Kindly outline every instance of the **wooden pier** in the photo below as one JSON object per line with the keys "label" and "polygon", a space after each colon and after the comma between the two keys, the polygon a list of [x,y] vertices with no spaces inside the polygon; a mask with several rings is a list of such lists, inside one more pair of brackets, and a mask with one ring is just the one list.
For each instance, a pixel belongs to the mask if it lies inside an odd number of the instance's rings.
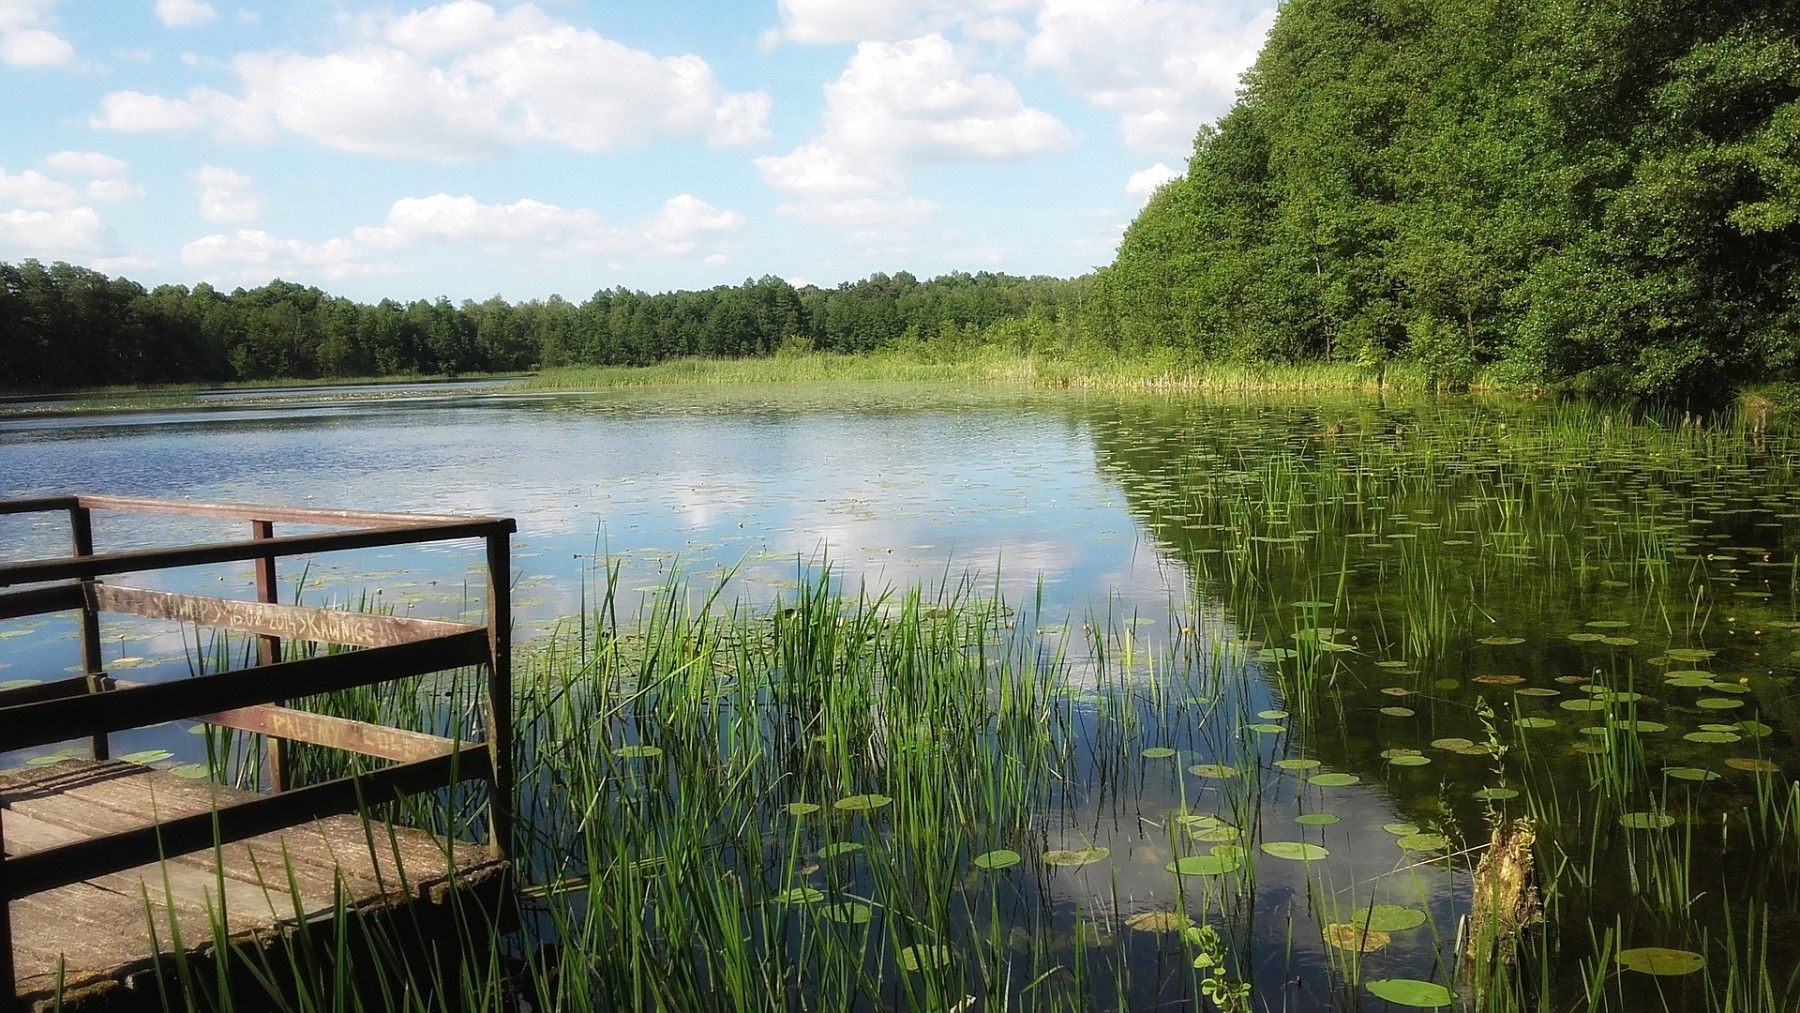
{"label": "wooden pier", "polygon": [[[67,610],[80,613],[83,673],[0,692],[0,751],[85,739],[91,756],[0,775],[0,980],[11,979],[15,1006],[117,1008],[160,1005],[156,990],[176,963],[231,959],[219,949],[255,948],[339,922],[344,913],[378,920],[414,913],[413,925],[449,922],[438,909],[474,900],[491,908],[508,881],[512,785],[510,707],[510,518],[411,515],[76,496],[0,503],[0,514],[67,512],[72,552],[68,556],[0,564],[0,599],[0,620]],[[277,604],[275,560],[287,556],[451,540],[481,540],[485,553],[489,615],[482,626]],[[466,741],[334,717],[284,705],[313,695],[479,665],[486,670],[484,738]],[[98,617],[111,612],[255,634],[259,666],[138,685],[114,678],[103,666]],[[264,792],[232,788],[110,758],[110,733],[184,718],[266,737]],[[247,522],[249,539],[96,554],[91,517],[94,511],[174,514]],[[487,782],[487,842],[475,845],[364,817],[370,806],[475,780]],[[101,577],[230,562],[254,563],[258,601],[243,601],[121,586]],[[289,741],[341,750],[358,757],[349,776],[312,784],[292,785],[284,759]],[[357,648],[282,661],[283,639]],[[334,530],[277,536],[276,523]]]}

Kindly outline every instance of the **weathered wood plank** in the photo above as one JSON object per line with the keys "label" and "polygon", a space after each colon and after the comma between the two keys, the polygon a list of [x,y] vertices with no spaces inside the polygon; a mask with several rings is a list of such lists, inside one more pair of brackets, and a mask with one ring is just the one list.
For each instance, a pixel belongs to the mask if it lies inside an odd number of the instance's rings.
{"label": "weathered wood plank", "polygon": [[486,630],[475,630],[417,642],[286,662],[260,669],[253,673],[227,672],[10,707],[0,707],[0,740],[12,748],[22,748],[189,717],[199,711],[230,710],[283,698],[306,696],[483,663],[490,658]]}
{"label": "weathered wood plank", "polygon": [[[315,524],[326,526],[384,527],[413,525],[421,523],[451,523],[469,521],[496,523],[511,523],[509,519],[489,516],[446,515],[362,511],[322,508],[303,508],[269,505],[180,501],[84,494],[64,501],[39,501],[44,502],[63,502],[70,507],[78,505],[91,509],[141,513]],[[62,507],[51,506],[37,509],[56,509]]]}
{"label": "weathered wood plank", "polygon": [[364,647],[385,647],[449,634],[484,629],[480,626],[424,619],[216,598],[109,584],[94,584],[89,604],[98,611],[172,620],[281,638]]}
{"label": "weathered wood plank", "polygon": [[301,822],[377,804],[448,785],[452,778],[477,778],[489,775],[487,746],[475,745],[432,759],[403,764],[272,795],[232,801],[211,812],[175,817],[148,826],[12,858],[5,863],[7,889],[17,896],[148,863],[165,856],[181,855],[214,847],[219,842],[234,841],[296,825]]}
{"label": "weathered wood plank", "polygon": [[42,682],[0,691],[0,708],[16,706],[86,695],[92,687],[90,676],[76,676]]}
{"label": "weathered wood plank", "polygon": [[80,504],[79,498],[74,496],[63,496],[0,501],[0,515],[61,511],[78,508]]}
{"label": "weathered wood plank", "polygon": [[0,620],[82,608],[84,603],[81,587],[77,582],[0,594]]}
{"label": "weathered wood plank", "polygon": [[401,762],[410,762],[448,754],[456,745],[454,740],[434,735],[276,706],[264,705],[198,715],[195,720],[254,733]]}
{"label": "weathered wood plank", "polygon": [[220,542],[203,545],[94,554],[90,556],[40,559],[0,565],[0,586],[80,578],[87,579],[121,573],[249,560],[273,553],[282,556],[482,537],[495,530],[501,522],[481,520],[422,524],[405,527],[375,528],[338,532]]}

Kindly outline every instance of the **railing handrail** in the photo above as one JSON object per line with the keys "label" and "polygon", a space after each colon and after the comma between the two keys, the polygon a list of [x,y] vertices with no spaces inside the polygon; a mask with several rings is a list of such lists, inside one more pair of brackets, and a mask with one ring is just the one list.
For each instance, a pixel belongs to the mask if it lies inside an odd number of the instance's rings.
{"label": "railing handrail", "polygon": [[63,511],[75,509],[257,520],[353,527],[413,526],[422,523],[482,522],[511,523],[511,519],[492,515],[439,514],[347,510],[343,509],[234,503],[218,503],[98,494],[71,495],[0,501],[0,515]]}

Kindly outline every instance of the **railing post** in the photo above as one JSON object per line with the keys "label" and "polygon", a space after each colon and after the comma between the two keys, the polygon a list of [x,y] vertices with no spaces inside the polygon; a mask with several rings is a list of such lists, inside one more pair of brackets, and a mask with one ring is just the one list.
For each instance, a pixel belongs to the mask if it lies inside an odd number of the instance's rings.
{"label": "railing post", "polygon": [[0,830],[0,984],[5,989],[0,995],[0,1001],[7,1010],[18,1006],[17,999],[12,926],[10,918],[10,901],[12,894],[6,873],[4,858],[4,834]]}
{"label": "railing post", "polygon": [[[83,663],[90,693],[101,692],[106,688],[97,612],[93,604],[92,588],[94,580],[81,580],[83,595],[81,623],[81,635]],[[75,556],[88,556],[93,554],[93,542],[90,512],[86,507],[76,506],[69,510],[73,548]],[[109,738],[104,732],[92,737],[92,755],[95,760],[104,760],[110,758]]]}
{"label": "railing post", "polygon": [[[286,741],[274,736],[268,736],[265,741],[269,789],[273,792],[281,792],[287,788],[286,753]],[[257,596],[260,602],[271,604],[277,603],[278,590],[274,555],[257,558],[254,563]],[[264,666],[276,664],[281,660],[281,641],[279,637],[261,634],[258,639],[258,662]],[[252,520],[252,538],[258,540],[273,538],[273,522],[264,520]],[[275,701],[276,705],[285,705],[285,701]]]}
{"label": "railing post", "polygon": [[487,735],[492,773],[489,807],[489,848],[496,858],[505,858],[510,854],[512,842],[514,781],[512,742],[510,559],[510,531],[502,528],[487,535],[489,670],[487,693]]}

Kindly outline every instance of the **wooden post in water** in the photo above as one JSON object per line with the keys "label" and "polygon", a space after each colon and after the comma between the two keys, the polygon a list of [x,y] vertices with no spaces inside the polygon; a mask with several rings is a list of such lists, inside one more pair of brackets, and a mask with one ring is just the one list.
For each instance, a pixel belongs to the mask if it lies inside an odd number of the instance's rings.
{"label": "wooden post in water", "polygon": [[[83,599],[81,622],[81,638],[84,670],[90,693],[103,692],[106,686],[98,623],[98,612],[93,603],[93,579],[83,579],[81,583]],[[86,507],[76,506],[69,510],[74,554],[79,557],[93,555],[91,513]],[[109,737],[104,731],[92,736],[92,753],[94,760],[110,759]]]}
{"label": "wooden post in water", "polygon": [[489,671],[487,691],[487,736],[491,767],[491,796],[489,802],[489,849],[495,858],[506,858],[511,851],[513,824],[513,785],[511,671],[510,537],[509,530],[503,529],[487,536]]}
{"label": "wooden post in water", "polygon": [[[273,792],[283,792],[287,788],[285,739],[269,735],[265,740],[269,788]],[[274,555],[257,558],[254,563],[257,596],[260,603],[277,604],[277,582]],[[281,641],[279,637],[263,634],[258,637],[258,654],[260,666],[277,664],[281,659]],[[273,538],[273,522],[265,520],[252,520],[252,537],[258,540]],[[276,701],[276,706],[284,705],[286,701]]]}

